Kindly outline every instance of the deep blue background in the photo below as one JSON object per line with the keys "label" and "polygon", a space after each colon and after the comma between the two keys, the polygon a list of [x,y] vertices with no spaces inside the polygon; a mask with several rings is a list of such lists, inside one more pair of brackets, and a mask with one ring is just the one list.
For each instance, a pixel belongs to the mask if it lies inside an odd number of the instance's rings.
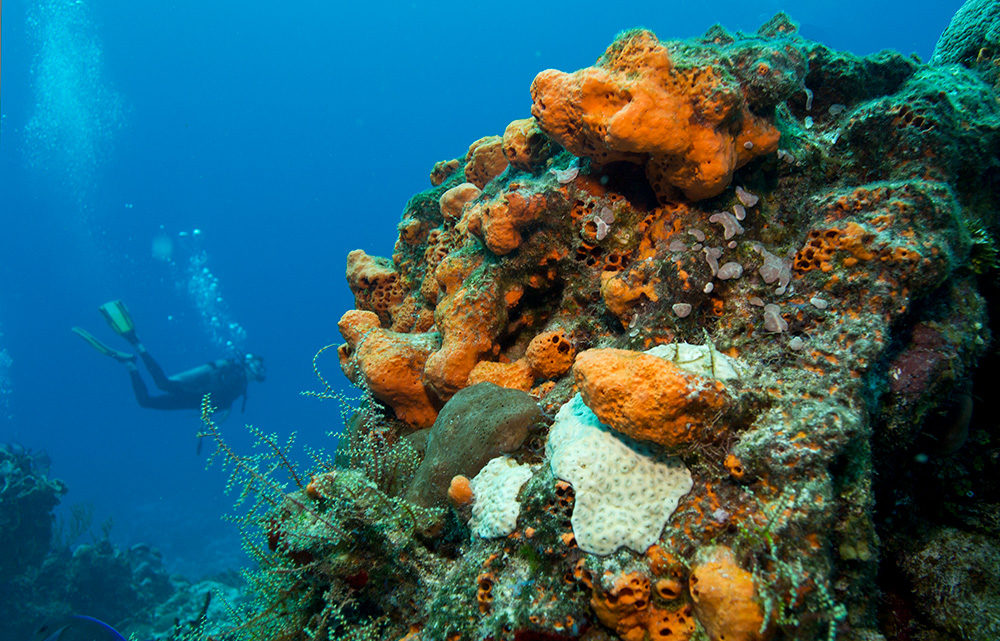
{"label": "deep blue background", "polygon": [[[251,389],[246,415],[235,413],[223,426],[237,445],[247,446],[243,421],[283,434],[297,429],[302,442],[322,447],[339,424],[338,407],[298,395],[316,387],[309,363],[317,348],[340,339],[335,322],[353,302],[344,280],[345,253],[354,248],[389,256],[400,212],[410,195],[429,186],[428,175],[434,161],[460,156],[480,136],[502,133],[508,121],[529,115],[531,79],[543,68],[571,70],[592,64],[620,29],[645,25],[664,39],[697,35],[717,21],[732,29],[754,30],[778,9],[786,9],[809,37],[862,54],[889,47],[927,59],[940,32],[961,3],[957,0],[673,3],[669,2],[577,3],[363,2],[344,7],[324,1],[290,3],[181,0],[177,2],[10,0],[3,3],[0,187],[0,343],[11,355],[9,416],[0,420],[0,442],[14,441],[51,454],[53,473],[71,487],[63,506],[88,502],[96,508],[96,523],[113,516],[115,541],[149,541],[161,548],[172,568],[194,575],[228,566],[238,557],[238,536],[219,517],[231,504],[218,469],[204,470],[204,457],[195,456],[196,417],[193,412],[163,413],[138,409],[121,366],[89,349],[68,331],[79,324],[120,347],[95,310],[112,297],[127,300],[147,345],[169,371],[183,369],[221,354],[201,325],[197,309],[176,283],[180,271],[152,258],[150,246],[161,226],[169,236],[197,227],[232,317],[248,331],[247,347],[266,356],[270,380]],[[26,126],[37,113],[59,114],[62,108],[70,132],[98,144],[99,152],[81,158],[73,141],[49,153],[43,167],[30,165],[37,145]],[[78,55],[61,76],[42,78],[43,61]],[[333,357],[325,362],[329,378],[343,381]],[[38,107],[40,82],[56,100]],[[88,123],[104,123],[104,133],[88,131]],[[115,95],[122,111],[112,115]]]}

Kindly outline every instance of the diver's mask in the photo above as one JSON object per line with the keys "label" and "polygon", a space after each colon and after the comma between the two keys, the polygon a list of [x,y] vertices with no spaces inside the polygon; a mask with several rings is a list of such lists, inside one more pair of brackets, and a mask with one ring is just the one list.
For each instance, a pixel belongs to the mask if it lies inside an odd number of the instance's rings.
{"label": "diver's mask", "polygon": [[244,358],[244,364],[249,377],[259,382],[263,382],[266,377],[266,371],[261,357],[251,353],[247,353]]}

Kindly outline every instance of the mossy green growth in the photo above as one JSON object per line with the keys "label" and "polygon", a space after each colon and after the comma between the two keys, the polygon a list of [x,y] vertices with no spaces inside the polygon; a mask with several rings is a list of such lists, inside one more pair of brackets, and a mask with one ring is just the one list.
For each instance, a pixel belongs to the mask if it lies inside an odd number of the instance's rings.
{"label": "mossy green growth", "polygon": [[[378,639],[405,634],[391,629],[390,613],[398,611],[398,603],[418,603],[424,577],[418,561],[424,550],[419,540],[423,533],[440,528],[443,511],[415,506],[380,489],[378,474],[386,465],[373,465],[375,459],[385,460],[385,452],[363,452],[364,447],[374,447],[381,439],[362,438],[383,429],[375,414],[363,407],[343,443],[346,454],[340,460],[356,467],[337,466],[320,453],[312,452],[316,467],[309,476],[299,473],[289,453],[292,442],[280,445],[273,436],[256,430],[258,452],[246,455],[235,452],[223,438],[213,418],[209,399],[203,404],[204,435],[211,437],[218,448],[214,456],[230,471],[229,489],[239,489],[239,505],[248,500],[251,509],[242,506],[234,518],[243,533],[244,548],[260,569],[245,574],[253,605],[232,615],[237,622],[222,636],[228,641],[334,639]],[[278,478],[283,473],[292,478],[299,489],[288,493]]]}
{"label": "mossy green growth", "polygon": [[536,574],[542,566],[542,559],[532,544],[524,543],[518,550],[518,556],[528,564],[529,573]]}

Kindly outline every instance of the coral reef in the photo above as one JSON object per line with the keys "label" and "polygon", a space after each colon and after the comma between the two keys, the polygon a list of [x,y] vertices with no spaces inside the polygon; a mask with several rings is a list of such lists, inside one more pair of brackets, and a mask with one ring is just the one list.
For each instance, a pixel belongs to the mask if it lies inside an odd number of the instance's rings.
{"label": "coral reef", "polygon": [[67,490],[62,481],[48,478],[48,466],[44,455],[33,453],[20,446],[12,444],[0,444],[0,538],[0,577],[19,575],[31,567],[38,566],[48,552],[53,534],[54,517],[52,511]]}
{"label": "coral reef", "polygon": [[[792,21],[781,13],[752,34],[732,34],[717,26],[692,41],[663,42],[644,29],[621,33],[593,67],[569,73],[543,70],[532,85],[532,115],[474,143],[461,158],[435,164],[430,188],[407,203],[391,260],[351,253],[347,277],[359,307],[341,321],[343,369],[366,393],[331,463],[318,456],[311,483],[287,494],[258,461],[219,446],[248,495],[264,496],[259,604],[234,636],[266,639],[571,640],[986,638],[995,625],[995,587],[972,568],[997,555],[1000,441],[977,366],[996,374],[1000,360],[989,349],[996,304],[995,245],[1000,177],[1000,105],[989,66],[964,43],[980,38],[987,47],[995,28],[950,27],[931,65],[887,51],[863,58],[800,38]],[[261,438],[262,456],[297,475],[274,438]],[[947,606],[958,582],[964,607]]]}
{"label": "coral reef", "polygon": [[1000,79],[997,66],[1000,58],[1000,7],[988,0],[970,0],[964,3],[938,41],[932,56],[931,63],[937,65],[957,63],[976,69],[994,84]]}
{"label": "coral reef", "polygon": [[[215,633],[231,627],[228,608],[240,605],[243,583],[238,576],[210,578],[197,583],[168,574],[158,551],[140,543],[123,550],[109,540],[110,522],[103,524],[101,534],[90,533],[91,515],[87,509],[75,506],[70,524],[56,523],[53,511],[68,488],[61,481],[49,477],[47,456],[12,444],[0,444],[0,536],[5,554],[0,571],[0,639],[31,639],[41,625],[71,614],[85,614],[111,623],[124,634],[161,641],[179,641],[189,635]],[[88,534],[92,542],[72,545],[72,540]],[[225,593],[227,605],[213,597]]]}

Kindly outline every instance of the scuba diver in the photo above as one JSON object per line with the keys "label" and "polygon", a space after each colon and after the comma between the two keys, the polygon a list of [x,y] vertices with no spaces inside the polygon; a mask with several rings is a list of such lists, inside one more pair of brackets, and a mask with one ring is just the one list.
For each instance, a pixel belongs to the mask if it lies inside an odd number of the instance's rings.
{"label": "scuba diver", "polygon": [[138,338],[129,312],[122,301],[115,300],[99,306],[99,310],[111,328],[133,346],[150,374],[155,384],[164,394],[151,396],[138,370],[136,354],[116,350],[106,345],[82,328],[73,327],[72,331],[101,353],[123,363],[128,371],[136,399],[141,407],[159,409],[200,409],[203,395],[211,393],[212,404],[221,411],[227,411],[236,399],[243,397],[241,412],[245,410],[249,380],[261,382],[265,380],[265,371],[261,357],[248,353],[242,359],[238,357],[216,360],[168,377]]}

